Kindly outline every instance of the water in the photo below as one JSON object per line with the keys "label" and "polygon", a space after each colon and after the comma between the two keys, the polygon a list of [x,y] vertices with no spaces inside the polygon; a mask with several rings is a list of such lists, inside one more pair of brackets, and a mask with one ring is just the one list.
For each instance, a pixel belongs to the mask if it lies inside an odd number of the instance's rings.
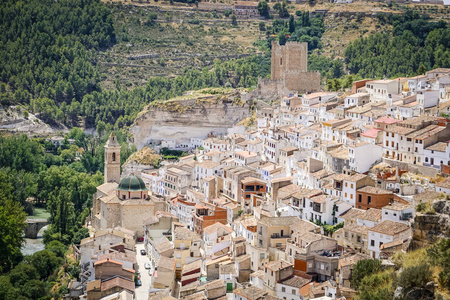
{"label": "water", "polygon": [[43,232],[47,229],[47,226],[44,226],[39,232],[37,236],[37,239],[33,239],[25,238],[25,243],[24,245],[21,249],[22,254],[25,255],[31,255],[37,252],[45,249],[45,245],[44,245],[42,236]]}

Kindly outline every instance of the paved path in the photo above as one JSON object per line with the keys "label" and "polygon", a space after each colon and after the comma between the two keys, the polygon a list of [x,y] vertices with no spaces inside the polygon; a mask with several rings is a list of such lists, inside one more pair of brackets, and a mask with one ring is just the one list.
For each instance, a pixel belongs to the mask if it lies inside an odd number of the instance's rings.
{"label": "paved path", "polygon": [[[151,276],[148,274],[149,270],[144,268],[144,264],[146,263],[150,263],[150,260],[147,255],[143,256],[140,252],[141,249],[144,249],[144,245],[143,243],[139,243],[137,244],[136,245],[136,260],[138,265],[138,269],[141,275],[141,278],[142,286],[138,287],[136,287],[135,292],[136,296],[136,300],[148,300],[148,295],[151,288]],[[153,269],[152,267],[152,271],[154,271]]]}

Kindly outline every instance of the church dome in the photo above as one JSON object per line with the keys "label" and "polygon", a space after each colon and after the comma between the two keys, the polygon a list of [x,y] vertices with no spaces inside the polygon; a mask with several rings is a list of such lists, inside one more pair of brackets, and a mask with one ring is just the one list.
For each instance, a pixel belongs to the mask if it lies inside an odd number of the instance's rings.
{"label": "church dome", "polygon": [[145,185],[143,181],[140,177],[133,175],[129,175],[121,179],[119,184],[116,190],[121,191],[146,191],[148,190]]}

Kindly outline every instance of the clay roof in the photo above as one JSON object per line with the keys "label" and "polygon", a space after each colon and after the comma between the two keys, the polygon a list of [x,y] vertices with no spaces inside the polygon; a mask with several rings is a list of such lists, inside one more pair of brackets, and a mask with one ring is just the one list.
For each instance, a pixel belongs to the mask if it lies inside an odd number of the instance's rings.
{"label": "clay roof", "polygon": [[294,223],[290,226],[291,230],[294,230],[300,233],[311,232],[313,232],[320,228],[321,227],[309,221],[304,220],[299,218],[298,220],[294,221]]}
{"label": "clay roof", "polygon": [[250,259],[250,254],[243,254],[245,255],[241,255],[235,258],[235,261],[238,263],[244,262],[246,260]]}
{"label": "clay roof", "polygon": [[263,266],[265,267],[272,271],[278,271],[294,265],[282,259],[281,260],[273,261],[266,264]]}
{"label": "clay roof", "polygon": [[223,274],[228,274],[237,275],[235,264],[231,263],[227,264],[223,264],[219,266],[220,273]]}
{"label": "clay roof", "polygon": [[436,184],[437,187],[446,188],[450,188],[450,177],[448,178],[447,178],[444,180]]}
{"label": "clay roof", "polygon": [[372,138],[376,138],[378,134],[381,130],[379,129],[374,128],[369,130],[368,130],[361,133],[361,136]]}
{"label": "clay roof", "polygon": [[315,286],[320,285],[320,283],[315,282],[311,282],[305,285],[301,288],[299,290],[299,294],[305,297],[309,296],[309,293],[312,287],[313,288]]}
{"label": "clay roof", "polygon": [[234,153],[236,154],[234,155],[239,155],[245,158],[254,157],[258,156],[258,154],[254,152],[248,151],[239,151]]}
{"label": "clay roof", "polygon": [[182,274],[190,272],[197,269],[201,269],[202,261],[203,260],[199,259],[195,261],[184,265],[182,270]]}
{"label": "clay roof", "polygon": [[114,192],[117,187],[118,187],[118,183],[114,182],[107,182],[109,183],[105,183],[97,187],[97,191],[98,190],[104,194],[107,195],[112,192]]}
{"label": "clay roof", "polygon": [[378,187],[366,186],[357,190],[357,192],[361,192],[364,193],[381,195],[388,194],[393,194],[393,192],[391,191],[380,188]]}
{"label": "clay roof", "polygon": [[345,256],[341,256],[339,260],[339,268],[346,267],[346,266],[355,265],[358,261],[366,259],[370,259],[371,257],[368,255],[360,253],[356,253],[351,255]]}
{"label": "clay roof", "polygon": [[122,263],[108,258],[107,259],[99,260],[94,263],[94,266],[100,265],[108,262],[109,263],[116,264],[120,266],[122,266]]}
{"label": "clay roof", "polygon": [[256,183],[264,185],[268,184],[263,180],[258,178],[252,177],[247,177],[243,179],[242,178],[241,183],[246,185],[252,183]]}
{"label": "clay roof", "polygon": [[115,287],[119,287],[123,289],[130,290],[128,291],[134,292],[135,288],[135,284],[134,281],[129,280],[119,276],[118,276],[102,281],[101,286],[101,291],[106,291],[111,289]]}
{"label": "clay roof", "polygon": [[255,300],[259,299],[268,293],[265,291],[255,286],[251,286],[247,288],[241,288],[234,290],[234,293],[243,297],[249,300]]}
{"label": "clay roof", "polygon": [[[448,142],[438,142],[434,144],[427,147],[426,150],[431,150],[435,151],[444,152],[446,151],[447,143]],[[450,104],[450,101],[449,102]]]}
{"label": "clay roof", "polygon": [[120,252],[112,252],[100,256],[99,255],[98,260],[105,260],[110,259],[108,260],[123,261],[130,262],[134,264],[135,262],[136,264],[136,254],[133,252],[124,252],[126,253]]}
{"label": "clay roof", "polygon": [[91,281],[87,283],[86,290],[88,291],[95,290],[99,290],[101,286],[101,280],[99,279],[97,280]]}
{"label": "clay roof", "polygon": [[280,282],[280,284],[286,285],[298,288],[304,287],[303,286],[311,281],[312,280],[301,277],[297,276],[293,276]]}
{"label": "clay roof", "polygon": [[264,277],[264,272],[263,270],[259,270],[250,274],[251,277],[257,277],[263,279]]}
{"label": "clay roof", "polygon": [[382,218],[382,212],[380,209],[370,208],[358,216],[358,219],[370,221],[375,222],[379,222]]}
{"label": "clay roof", "polygon": [[173,273],[175,270],[176,262],[175,258],[171,258],[163,256],[160,256],[160,257],[157,264],[158,266],[158,271],[160,271],[163,269],[172,270]]}
{"label": "clay roof", "polygon": [[408,204],[400,203],[395,201],[393,203],[383,207],[382,209],[388,209],[390,210],[401,211],[412,207],[412,204]]}
{"label": "clay roof", "polygon": [[200,235],[186,228],[182,227],[177,227],[174,231],[174,235],[176,240],[200,240]]}
{"label": "clay roof", "polygon": [[377,232],[383,234],[391,235],[392,236],[407,230],[410,230],[410,227],[406,224],[393,221],[390,220],[386,220],[369,229],[369,231]]}
{"label": "clay roof", "polygon": [[209,226],[208,226],[203,229],[204,233],[209,234],[216,232],[221,228],[227,231],[231,234],[233,232],[232,228],[223,224],[219,222],[217,222],[213,224]]}
{"label": "clay roof", "polygon": [[345,220],[355,220],[361,215],[364,213],[364,210],[359,209],[355,208],[351,208],[339,216],[341,218]]}
{"label": "clay roof", "polygon": [[289,226],[295,223],[299,218],[295,216],[285,216],[281,217],[264,217],[260,219],[258,223],[264,224],[268,226]]}
{"label": "clay roof", "polygon": [[221,288],[225,286],[225,284],[223,280],[222,279],[218,279],[206,284],[205,287],[206,290],[216,289],[217,288]]}
{"label": "clay roof", "polygon": [[169,240],[164,236],[163,237],[157,238],[154,239],[151,243],[155,249],[156,250],[160,253],[166,252],[167,251],[171,249],[173,249],[173,247]]}
{"label": "clay roof", "polygon": [[211,161],[202,161],[204,162],[197,163],[196,166],[197,167],[205,168],[206,169],[210,169],[215,168],[220,165],[219,163]]}

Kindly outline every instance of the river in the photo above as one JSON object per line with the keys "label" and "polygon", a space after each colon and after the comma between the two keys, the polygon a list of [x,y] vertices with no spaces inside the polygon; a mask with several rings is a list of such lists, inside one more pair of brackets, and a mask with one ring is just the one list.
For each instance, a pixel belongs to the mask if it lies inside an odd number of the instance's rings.
{"label": "river", "polygon": [[[42,236],[44,232],[47,228],[47,226],[44,226],[39,232],[37,236],[37,239],[33,239],[25,238],[25,243],[23,247],[21,249],[22,254],[25,255],[31,255],[37,252],[45,249],[45,245],[44,245]],[[34,213],[32,216],[28,216],[27,218],[32,219],[46,219],[50,218],[48,213],[45,209],[41,208],[36,208],[34,209]]]}

